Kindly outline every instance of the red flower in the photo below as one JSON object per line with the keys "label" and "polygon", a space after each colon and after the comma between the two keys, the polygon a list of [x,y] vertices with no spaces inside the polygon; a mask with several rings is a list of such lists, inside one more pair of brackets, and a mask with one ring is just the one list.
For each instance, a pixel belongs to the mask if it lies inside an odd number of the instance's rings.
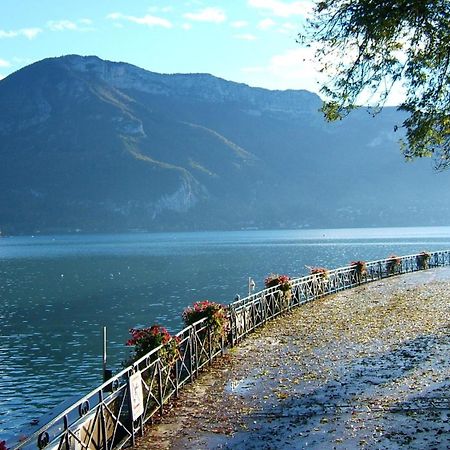
{"label": "red flower", "polygon": [[[159,346],[168,344],[172,339],[172,337],[165,327],[157,325],[152,325],[151,327],[140,329],[130,329],[131,338],[126,343],[127,346],[134,346],[135,357],[138,358],[148,353]],[[175,345],[173,351],[174,355],[178,351]]]}
{"label": "red flower", "polygon": [[183,320],[186,325],[191,325],[206,317],[208,325],[212,325],[214,332],[223,335],[227,329],[228,325],[225,308],[223,305],[207,300],[203,300],[194,303],[192,307],[185,308],[182,314]]}
{"label": "red flower", "polygon": [[266,289],[267,288],[278,286],[278,285],[285,286],[286,290],[291,288],[290,284],[291,278],[287,275],[271,274],[270,273],[264,281]]}

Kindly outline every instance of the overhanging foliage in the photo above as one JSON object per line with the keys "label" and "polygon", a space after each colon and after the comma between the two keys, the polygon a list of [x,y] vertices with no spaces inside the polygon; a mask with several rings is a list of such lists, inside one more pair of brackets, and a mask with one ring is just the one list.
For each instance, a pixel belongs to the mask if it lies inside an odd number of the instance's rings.
{"label": "overhanging foliage", "polygon": [[299,36],[299,41],[304,44],[317,46],[316,56],[323,72],[330,76],[330,81],[321,88],[327,99],[322,110],[329,121],[339,120],[357,106],[362,96],[370,93],[376,100],[373,112],[380,109],[394,86],[404,85],[405,99],[398,107],[409,115],[402,124],[406,133],[401,145],[406,159],[426,156],[434,158],[438,170],[450,167],[450,76],[449,72],[450,56],[450,2],[446,0],[403,0],[397,1],[375,0],[328,0],[316,2],[314,12],[305,29]]}

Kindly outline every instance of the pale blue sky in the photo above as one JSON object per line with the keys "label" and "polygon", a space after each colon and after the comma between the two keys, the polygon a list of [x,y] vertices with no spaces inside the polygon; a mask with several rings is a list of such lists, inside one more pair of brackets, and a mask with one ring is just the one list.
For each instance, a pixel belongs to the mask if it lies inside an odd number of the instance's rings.
{"label": "pale blue sky", "polygon": [[205,72],[230,80],[273,89],[305,89],[318,91],[311,62],[305,60],[308,52],[296,43],[296,36],[306,15],[311,7],[311,2],[306,0],[231,0],[225,1],[185,0],[0,0],[0,77],[4,77],[26,65],[44,58],[69,54],[96,55],[104,59],[127,62],[155,72],[168,73],[182,73]]}

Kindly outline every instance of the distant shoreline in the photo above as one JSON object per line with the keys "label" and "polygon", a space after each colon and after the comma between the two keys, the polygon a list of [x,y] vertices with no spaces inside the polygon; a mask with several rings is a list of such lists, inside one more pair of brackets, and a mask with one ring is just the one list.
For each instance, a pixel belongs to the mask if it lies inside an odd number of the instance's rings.
{"label": "distant shoreline", "polygon": [[[235,229],[176,230],[138,230],[138,229],[119,231],[84,231],[80,229],[73,231],[70,230],[66,231],[59,230],[44,232],[37,231],[33,233],[10,233],[0,232],[0,238],[5,237],[26,237],[24,238],[67,236],[130,235],[186,234],[217,233],[240,233],[244,232],[257,233],[275,232],[297,233],[304,233],[309,237],[320,238],[318,237],[338,238],[347,233],[352,232],[356,232],[356,238],[372,238],[378,235],[381,237],[416,237],[420,236],[429,237],[450,237],[450,226],[446,225],[431,225],[429,226],[383,226],[361,227],[311,228],[304,227],[298,228],[267,228],[251,227]],[[431,235],[422,232],[426,230],[429,232],[434,231]],[[382,233],[376,233],[377,230],[382,231]]]}

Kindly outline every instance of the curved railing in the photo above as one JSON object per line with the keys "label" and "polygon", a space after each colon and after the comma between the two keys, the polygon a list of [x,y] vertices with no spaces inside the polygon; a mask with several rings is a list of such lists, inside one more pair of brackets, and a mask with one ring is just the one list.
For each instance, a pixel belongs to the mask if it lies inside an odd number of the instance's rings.
{"label": "curved railing", "polygon": [[[118,449],[135,444],[135,436],[142,433],[144,425],[157,414],[164,415],[164,406],[178,394],[179,389],[188,382],[192,381],[203,368],[224,352],[226,341],[223,337],[218,343],[213,337],[211,328],[206,325],[206,319],[202,319],[191,326],[185,328],[176,335],[178,341],[179,357],[174,363],[166,363],[161,352],[162,346],[155,349],[115,375],[106,382],[80,399],[38,430],[30,437],[13,447],[13,449],[43,448],[50,449]],[[139,375],[138,382],[142,392],[141,405],[142,411],[137,418],[133,416],[133,385],[130,381],[135,374]]]}
{"label": "curved railing", "polygon": [[312,300],[366,283],[392,276],[439,266],[450,265],[450,251],[429,252],[430,257],[425,261],[422,254],[417,254],[398,257],[398,264],[394,264],[395,259],[391,258],[366,263],[365,273],[361,275],[354,265],[327,271],[327,275],[319,274],[311,275],[291,280],[292,290],[291,296],[288,300],[277,287],[270,288],[236,301],[230,304],[230,314],[232,331],[231,335],[233,345],[255,329],[269,320],[286,311]]}
{"label": "curved railing", "polygon": [[235,301],[229,305],[230,332],[227,337],[217,342],[205,318],[177,333],[179,356],[175,362],[168,362],[163,358],[162,346],[155,349],[118,373],[106,382],[76,402],[13,449],[27,448],[52,449],[118,449],[135,444],[136,435],[142,434],[144,425],[157,415],[164,415],[164,406],[177,395],[181,387],[194,379],[203,368],[224,352],[226,347],[234,345],[256,328],[277,316],[295,307],[320,297],[359,285],[391,276],[438,266],[450,265],[450,251],[432,252],[426,262],[420,254],[400,257],[396,265],[392,258],[367,263],[365,272],[360,272],[355,265],[331,270],[324,274],[311,275],[291,280],[292,288],[288,296],[276,286]]}

